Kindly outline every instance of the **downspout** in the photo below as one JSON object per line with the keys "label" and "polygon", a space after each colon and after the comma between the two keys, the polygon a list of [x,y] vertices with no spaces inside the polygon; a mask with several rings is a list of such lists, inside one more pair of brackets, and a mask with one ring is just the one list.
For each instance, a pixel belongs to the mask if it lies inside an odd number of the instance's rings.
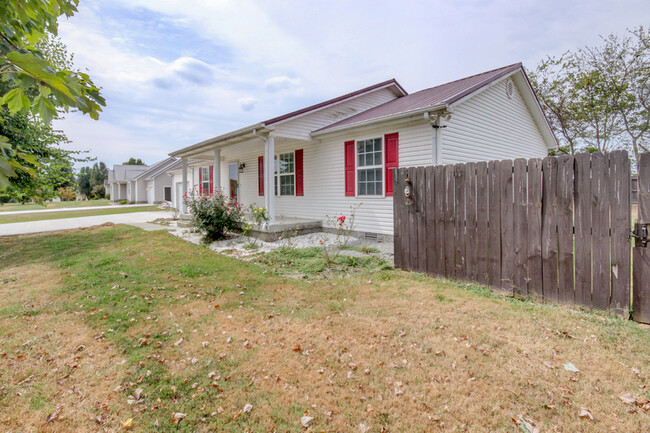
{"label": "downspout", "polygon": [[435,135],[432,139],[432,161],[433,165],[439,165],[442,161],[442,130],[447,127],[446,122],[450,120],[451,114],[449,110],[444,110],[435,113],[427,112],[424,113],[424,117],[430,124],[435,131]]}

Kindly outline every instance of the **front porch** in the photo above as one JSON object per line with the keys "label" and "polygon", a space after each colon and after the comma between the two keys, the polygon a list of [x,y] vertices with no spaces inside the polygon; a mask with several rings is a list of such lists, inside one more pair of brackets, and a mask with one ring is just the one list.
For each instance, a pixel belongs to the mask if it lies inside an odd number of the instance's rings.
{"label": "front porch", "polygon": [[[266,207],[269,218],[268,227],[260,232],[278,234],[289,229],[295,230],[297,225],[306,225],[307,229],[321,226],[321,221],[298,219],[294,217],[293,209],[287,209],[287,204],[291,202],[293,207],[295,197],[303,196],[303,148],[309,141],[285,136],[261,127],[249,129],[203,142],[172,154],[180,158],[180,166],[174,181],[179,186],[175,191],[177,196],[183,196],[191,192],[192,186],[212,191],[222,190],[245,206]],[[187,213],[186,204],[179,200],[181,214]]]}

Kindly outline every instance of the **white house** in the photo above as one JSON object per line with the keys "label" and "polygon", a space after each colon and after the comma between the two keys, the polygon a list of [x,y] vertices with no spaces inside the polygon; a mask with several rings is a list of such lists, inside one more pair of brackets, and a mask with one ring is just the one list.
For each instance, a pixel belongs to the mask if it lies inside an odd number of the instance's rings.
{"label": "white house", "polygon": [[150,166],[134,165],[116,165],[109,171],[107,191],[111,194],[111,199],[116,202],[122,200],[126,200],[130,203],[141,203],[156,204],[166,200],[171,202],[172,196],[172,179],[167,173],[178,160],[175,158],[171,157]]}
{"label": "white house", "polygon": [[109,169],[108,174],[108,186],[107,191],[110,195],[111,200],[115,202],[122,201],[120,200],[134,201],[135,192],[133,189],[133,179],[140,174],[149,169],[149,166],[137,165],[114,165],[113,169]]}
{"label": "white house", "polygon": [[193,185],[200,184],[205,191],[222,187],[246,206],[253,204],[268,207],[271,217],[276,220],[286,217],[325,221],[327,215],[349,214],[351,206],[362,203],[356,215],[356,230],[364,233],[391,236],[393,231],[392,188],[392,171],[394,167],[440,164],[499,159],[544,157],[557,143],[522,66],[518,63],[409,94],[393,79],[305,108],[224,134],[170,153],[181,160],[179,169],[173,172],[173,202],[182,207],[180,197]]}

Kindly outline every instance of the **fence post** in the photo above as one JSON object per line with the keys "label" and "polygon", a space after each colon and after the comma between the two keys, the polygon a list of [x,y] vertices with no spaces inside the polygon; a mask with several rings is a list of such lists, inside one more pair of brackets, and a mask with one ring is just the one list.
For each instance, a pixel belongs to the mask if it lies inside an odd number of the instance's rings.
{"label": "fence post", "polygon": [[[640,241],[636,238],[633,256],[633,319],[638,322],[650,324],[650,242],[644,247]],[[650,230],[650,153],[644,153],[640,155],[638,163],[639,174],[638,179],[638,218],[636,227],[641,228],[640,224],[645,224],[646,230]],[[636,235],[641,235],[640,230],[637,230]]]}

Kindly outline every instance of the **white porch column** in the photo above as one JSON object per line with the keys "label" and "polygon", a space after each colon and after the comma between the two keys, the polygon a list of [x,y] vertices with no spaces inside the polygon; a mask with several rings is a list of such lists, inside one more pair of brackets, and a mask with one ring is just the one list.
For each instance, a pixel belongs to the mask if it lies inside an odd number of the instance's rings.
{"label": "white porch column", "polygon": [[265,176],[265,205],[268,210],[270,221],[268,222],[273,223],[275,219],[275,204],[274,206],[275,199],[274,178],[275,174],[274,159],[275,152],[274,147],[274,137],[270,135],[266,138],[265,155],[265,168],[264,172]]}
{"label": "white porch column", "polygon": [[188,192],[187,183],[188,180],[187,175],[188,166],[187,159],[182,158],[182,193],[183,195],[180,199],[179,204],[180,202],[180,210],[182,214],[186,213],[186,209],[185,198]]}
{"label": "white porch column", "polygon": [[214,192],[216,192],[220,189],[221,185],[221,149],[214,149],[213,176],[213,184]]}

